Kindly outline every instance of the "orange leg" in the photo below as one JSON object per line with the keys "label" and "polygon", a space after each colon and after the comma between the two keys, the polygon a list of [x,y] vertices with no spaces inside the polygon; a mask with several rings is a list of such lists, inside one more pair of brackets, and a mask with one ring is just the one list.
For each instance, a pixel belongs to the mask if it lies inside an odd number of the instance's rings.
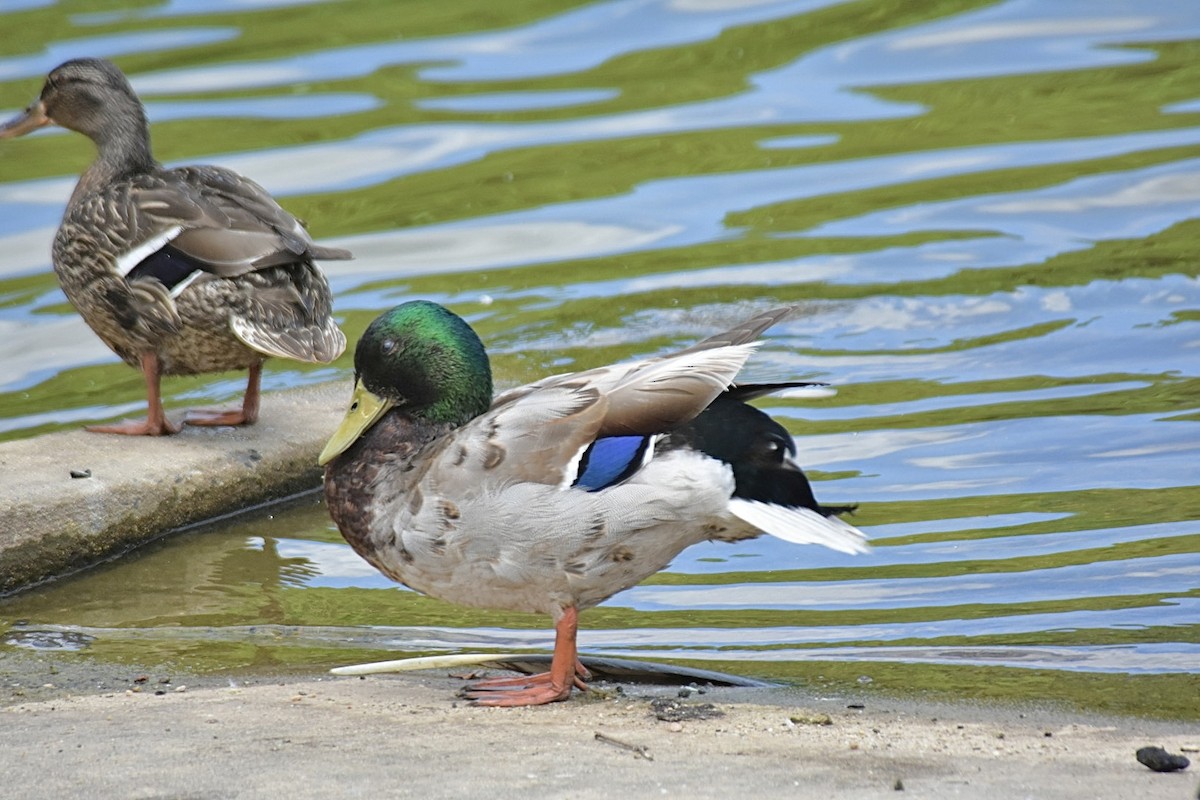
{"label": "orange leg", "polygon": [[162,405],[160,390],[161,368],[155,353],[143,353],[140,360],[147,391],[148,414],[146,420],[129,420],[109,425],[86,426],[86,431],[127,435],[148,435],[157,436],[177,433],[180,429],[167,419]]}
{"label": "orange leg", "polygon": [[556,637],[550,672],[535,675],[485,680],[471,685],[464,694],[479,706],[502,706],[509,707],[545,704],[567,699],[573,686],[586,690],[584,679],[591,676],[578,660],[576,647],[578,611],[574,606],[565,609],[555,625]]}
{"label": "orange leg", "polygon": [[260,387],[262,364],[261,359],[250,366],[247,386],[241,410],[198,409],[189,411],[185,417],[185,424],[197,426],[233,426],[254,424],[258,419],[260,396]]}

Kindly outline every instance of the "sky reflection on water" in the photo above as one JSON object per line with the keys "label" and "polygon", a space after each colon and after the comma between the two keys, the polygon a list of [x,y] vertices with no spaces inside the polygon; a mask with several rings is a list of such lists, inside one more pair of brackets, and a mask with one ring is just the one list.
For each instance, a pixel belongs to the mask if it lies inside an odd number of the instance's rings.
{"label": "sky reflection on water", "polygon": [[[1123,677],[1200,673],[1196,357],[1200,349],[1200,292],[1194,256],[1200,181],[1194,48],[1200,43],[1200,6],[1168,0],[982,3],[958,13],[822,1],[617,0],[584,4],[536,18],[517,2],[453,30],[415,6],[401,29],[387,20],[353,35],[357,0],[176,0],[130,9],[85,3],[51,27],[59,38],[0,49],[0,79],[12,111],[35,97],[41,74],[71,55],[113,56],[125,64],[178,163],[214,162],[247,173],[303,215],[319,240],[354,250],[357,260],[327,265],[341,320],[353,335],[378,311],[413,295],[445,301],[480,325],[503,382],[657,351],[693,340],[769,304],[798,303],[800,313],[769,331],[751,375],[830,381],[836,395],[762,401],[791,431],[823,501],[854,502],[877,547],[861,559],[764,540],[690,548],[661,577],[610,599],[580,636],[587,653],[796,666],[795,676],[835,662],[1095,672]],[[253,643],[212,657],[253,661],[273,647],[444,649],[547,647],[549,631],[425,601],[385,580],[335,536],[321,507],[264,513],[176,540],[5,603],[33,637],[58,630],[92,654],[141,638],[193,656],[208,643]],[[0,430],[11,437],[138,412],[138,382],[67,307],[50,274],[49,245],[85,155],[76,135],[50,131],[0,146]],[[172,402],[226,400],[241,389],[240,375],[165,387]],[[349,359],[323,371],[271,363],[267,389],[349,378]],[[22,1],[0,12],[51,15],[53,4]]]}

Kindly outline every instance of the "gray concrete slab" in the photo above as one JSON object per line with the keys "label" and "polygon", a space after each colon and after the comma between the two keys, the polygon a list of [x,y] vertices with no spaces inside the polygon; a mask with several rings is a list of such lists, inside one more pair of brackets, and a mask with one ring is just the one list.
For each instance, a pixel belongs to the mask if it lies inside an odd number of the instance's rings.
{"label": "gray concrete slab", "polygon": [[[130,437],[69,430],[0,444],[0,593],[6,593],[96,563],[170,531],[321,485],[321,472],[315,462],[318,454],[343,413],[350,388],[339,383],[270,394],[264,398],[259,423],[242,428],[185,428],[179,435],[164,437]],[[72,470],[91,475],[73,479]]]}
{"label": "gray concrete slab", "polygon": [[670,796],[694,798],[1033,798],[1059,800],[1194,798],[1198,781],[1193,769],[1169,775],[1152,772],[1135,761],[1135,750],[1150,743],[1177,752],[1200,745],[1198,726],[1082,717],[1048,711],[871,701],[864,710],[848,709],[844,699],[814,697],[787,690],[714,690],[683,702],[713,704],[719,716],[674,722],[658,719],[646,695],[673,696],[674,690],[626,687],[625,694],[524,709],[477,709],[453,700],[460,682],[440,674],[287,680],[232,687],[117,693],[60,698],[0,708],[0,768],[6,798],[196,798],[495,797],[604,799]]}

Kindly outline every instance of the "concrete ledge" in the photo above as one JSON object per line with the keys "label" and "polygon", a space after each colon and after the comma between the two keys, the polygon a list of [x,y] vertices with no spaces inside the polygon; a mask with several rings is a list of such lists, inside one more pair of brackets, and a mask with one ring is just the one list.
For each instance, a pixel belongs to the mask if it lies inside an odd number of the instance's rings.
{"label": "concrete ledge", "polygon": [[[727,798],[801,797],[846,800],[916,797],[925,800],[1038,797],[1042,800],[1094,800],[1098,798],[1195,798],[1194,771],[1154,774],[1134,760],[1137,748],[1154,743],[1176,754],[1197,742],[1196,724],[1077,716],[1051,710],[900,702],[863,694],[860,709],[847,708],[847,698],[808,695],[789,690],[710,690],[703,697],[679,700],[675,688],[626,686],[623,694],[533,708],[477,709],[454,701],[462,681],[425,673],[367,679],[288,680],[205,688],[173,682],[160,696],[154,689],[59,698],[0,709],[0,750],[4,755],[5,800],[40,800],[47,797],[312,798],[575,798],[579,800],[656,797]],[[650,704],[656,698],[695,712],[710,703],[721,716],[686,714],[676,723],[660,717]]]}
{"label": "concrete ledge", "polygon": [[[186,428],[173,437],[126,437],[73,430],[0,444],[0,594],[8,593],[106,559],[170,531],[260,503],[320,486],[321,474],[315,458],[342,415],[350,389],[340,383],[270,394],[264,398],[259,423],[246,428]],[[90,471],[90,477],[72,478],[71,470]]]}

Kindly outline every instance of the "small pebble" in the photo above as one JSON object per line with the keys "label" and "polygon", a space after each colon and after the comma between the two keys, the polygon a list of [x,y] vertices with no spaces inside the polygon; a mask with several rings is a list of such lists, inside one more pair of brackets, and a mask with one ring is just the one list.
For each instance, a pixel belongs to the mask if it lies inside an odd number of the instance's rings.
{"label": "small pebble", "polygon": [[682,723],[678,722],[672,722],[667,726],[667,730],[674,733],[683,732],[683,727]]}
{"label": "small pebble", "polygon": [[894,783],[893,788],[896,791],[904,791],[905,789],[904,785],[901,779],[897,778]]}
{"label": "small pebble", "polygon": [[716,718],[724,716],[724,712],[718,709],[712,703],[698,704],[685,704],[670,698],[658,698],[650,702],[651,709],[657,719],[666,722],[681,722],[687,720],[702,720]]}
{"label": "small pebble", "polygon": [[1148,746],[1139,749],[1136,753],[1137,761],[1152,770],[1158,772],[1171,772],[1186,769],[1190,764],[1190,760],[1181,755],[1172,754],[1160,747]]}
{"label": "small pebble", "polygon": [[90,478],[92,474],[90,469],[72,469],[69,473],[71,478],[76,479],[83,479]]}
{"label": "small pebble", "polygon": [[790,716],[788,720],[794,724],[816,725],[827,726],[833,724],[832,718],[827,714],[821,713],[810,713],[802,712]]}

